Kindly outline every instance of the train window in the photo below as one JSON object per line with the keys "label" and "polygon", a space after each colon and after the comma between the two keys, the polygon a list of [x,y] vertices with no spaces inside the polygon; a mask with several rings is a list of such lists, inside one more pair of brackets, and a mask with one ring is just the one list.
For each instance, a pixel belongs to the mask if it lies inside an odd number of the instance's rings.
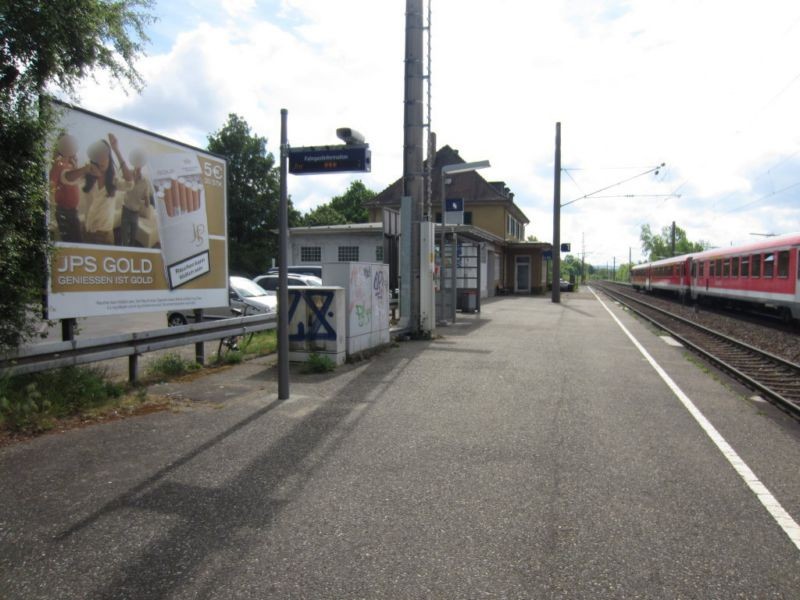
{"label": "train window", "polygon": [[787,278],[789,274],[789,251],[778,251],[777,272],[777,276],[781,278]]}
{"label": "train window", "polygon": [[745,278],[749,277],[749,259],[748,255],[741,258],[741,278]]}
{"label": "train window", "polygon": [[751,260],[751,277],[756,278],[760,277],[761,273],[761,257],[760,253],[755,255],[752,255]]}
{"label": "train window", "polygon": [[696,278],[697,274],[697,264],[696,262],[692,262],[691,265],[691,275],[689,275],[693,278]]}
{"label": "train window", "polygon": [[731,260],[731,277],[736,279],[739,275],[739,257],[733,257]]}
{"label": "train window", "polygon": [[773,277],[774,269],[774,253],[764,253],[764,265],[763,274],[764,278],[769,278]]}
{"label": "train window", "polygon": [[730,260],[728,259],[724,259],[723,262],[723,267],[722,276],[727,279],[730,275]]}
{"label": "train window", "polygon": [[705,262],[703,261],[702,260],[699,264],[699,277],[703,277],[704,276],[704,272]]}
{"label": "train window", "polygon": [[711,260],[710,262],[709,260],[709,278],[714,278],[715,274],[715,261]]}
{"label": "train window", "polygon": [[716,261],[715,274],[717,278],[721,278],[723,274],[722,259],[717,259]]}

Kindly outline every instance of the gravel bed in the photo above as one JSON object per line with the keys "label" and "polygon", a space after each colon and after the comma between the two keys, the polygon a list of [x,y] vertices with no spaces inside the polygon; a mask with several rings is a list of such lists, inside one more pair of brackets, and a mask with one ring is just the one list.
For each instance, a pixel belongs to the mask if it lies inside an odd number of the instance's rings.
{"label": "gravel bed", "polygon": [[793,362],[800,364],[800,338],[798,325],[794,324],[794,331],[757,323],[731,315],[716,314],[699,306],[682,305],[675,301],[655,295],[635,292],[626,289],[621,291],[628,293],[653,305],[714,330]]}

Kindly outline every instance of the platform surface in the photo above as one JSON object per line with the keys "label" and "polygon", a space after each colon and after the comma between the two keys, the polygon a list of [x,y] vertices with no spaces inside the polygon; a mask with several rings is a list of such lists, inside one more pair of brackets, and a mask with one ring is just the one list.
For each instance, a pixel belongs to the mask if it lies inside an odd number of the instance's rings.
{"label": "platform surface", "polygon": [[748,399],[748,392],[710,370],[607,299],[603,301],[750,470],[791,521],[780,524],[597,298],[586,288],[553,304],[547,298],[505,297],[483,303],[481,315],[464,315],[432,342],[405,342],[369,360],[324,376],[294,376],[291,401],[276,401],[275,369],[266,361],[254,361],[189,382],[155,386],[151,391],[183,398],[186,408],[43,437],[0,450],[0,597],[6,599],[69,598],[797,598],[800,591],[800,551],[786,531],[800,519],[800,425],[770,405]]}

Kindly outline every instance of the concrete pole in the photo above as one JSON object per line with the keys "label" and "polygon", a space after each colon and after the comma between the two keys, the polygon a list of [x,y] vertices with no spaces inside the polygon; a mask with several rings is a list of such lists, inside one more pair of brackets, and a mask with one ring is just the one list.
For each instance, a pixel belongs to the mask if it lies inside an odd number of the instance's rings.
{"label": "concrete pole", "polygon": [[553,230],[553,248],[552,253],[553,259],[551,299],[553,303],[560,303],[560,215],[561,201],[560,184],[561,162],[561,124],[559,121],[556,125],[555,154],[554,179]]}
{"label": "concrete pole", "polygon": [[424,207],[423,185],[424,181],[423,158],[423,55],[424,45],[423,0],[406,0],[405,66],[404,115],[403,182],[403,195],[412,197],[412,224],[411,297],[410,326],[412,335],[420,334],[421,323],[420,306],[420,236],[419,227]]}
{"label": "concrete pole", "polygon": [[288,138],[287,131],[288,109],[281,109],[280,171],[279,235],[278,264],[279,262],[278,290],[278,399],[283,400],[288,399],[290,394],[289,379],[289,372],[288,291],[288,250],[289,244],[288,235],[288,196],[287,189],[288,167]]}

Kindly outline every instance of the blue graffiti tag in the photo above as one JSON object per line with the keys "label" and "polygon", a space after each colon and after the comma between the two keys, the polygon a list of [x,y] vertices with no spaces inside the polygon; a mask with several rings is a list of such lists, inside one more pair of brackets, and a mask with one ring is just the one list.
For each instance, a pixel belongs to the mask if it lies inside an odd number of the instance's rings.
{"label": "blue graffiti tag", "polygon": [[[291,291],[292,297],[289,309],[289,321],[291,322],[295,314],[301,298],[302,297],[313,314],[309,315],[308,323],[298,322],[296,332],[290,332],[289,337],[290,341],[319,340],[337,340],[337,334],[333,324],[327,319],[334,316],[334,312],[328,312],[334,298],[334,292],[327,290],[322,291]],[[313,298],[322,298],[322,304],[319,308]]]}
{"label": "blue graffiti tag", "polygon": [[384,296],[384,274],[383,270],[377,270],[374,277],[373,284],[374,293],[376,298],[382,300]]}

